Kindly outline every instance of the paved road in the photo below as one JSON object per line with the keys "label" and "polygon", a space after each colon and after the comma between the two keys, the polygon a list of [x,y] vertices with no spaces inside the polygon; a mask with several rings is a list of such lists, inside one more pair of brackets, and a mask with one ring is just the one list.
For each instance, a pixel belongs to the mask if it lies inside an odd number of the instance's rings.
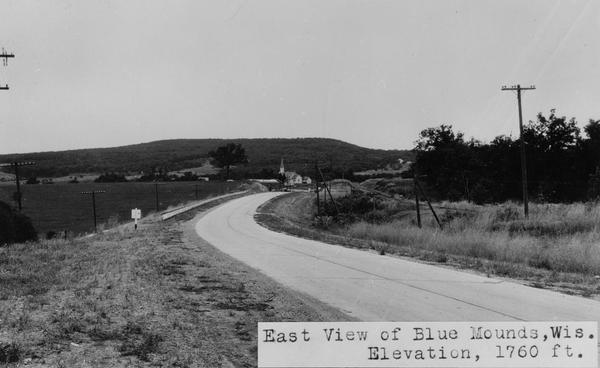
{"label": "paved road", "polygon": [[551,320],[600,320],[600,302],[524,286],[514,283],[376,254],[294,237],[270,231],[258,225],[253,219],[256,208],[279,193],[262,193],[233,200],[216,208],[199,220],[195,228],[200,236],[224,252],[257,269],[288,287],[308,294],[361,320],[370,321],[485,321],[520,320],[538,321]]}

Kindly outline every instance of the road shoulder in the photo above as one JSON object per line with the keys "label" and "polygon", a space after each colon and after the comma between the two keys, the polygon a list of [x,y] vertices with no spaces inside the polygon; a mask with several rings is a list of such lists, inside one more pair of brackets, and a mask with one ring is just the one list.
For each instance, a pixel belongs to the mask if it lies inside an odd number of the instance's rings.
{"label": "road shoulder", "polygon": [[196,235],[193,226],[198,217],[189,212],[176,220],[163,221],[149,219],[142,222],[136,232],[132,226],[122,226],[89,238],[21,245],[0,249],[0,292],[0,365],[40,367],[95,366],[127,367],[166,366],[189,367],[255,367],[257,363],[257,321],[346,321],[351,319],[339,311],[309,297],[289,290],[255,270],[222,253]]}

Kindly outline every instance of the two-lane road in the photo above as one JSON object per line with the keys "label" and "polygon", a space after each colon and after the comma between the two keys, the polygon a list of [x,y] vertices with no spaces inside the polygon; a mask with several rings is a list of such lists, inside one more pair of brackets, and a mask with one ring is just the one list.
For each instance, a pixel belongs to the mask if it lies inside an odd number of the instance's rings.
{"label": "two-lane road", "polygon": [[351,315],[359,320],[370,321],[484,321],[519,320],[535,321],[554,320],[584,320],[595,321],[600,319],[600,302],[524,286],[516,283],[419,263],[359,250],[299,238],[271,231],[258,225],[253,219],[257,206],[281,193],[261,193],[233,200],[212,210],[200,219],[196,226],[196,230],[200,236],[222,251],[255,268],[286,286],[312,296]]}

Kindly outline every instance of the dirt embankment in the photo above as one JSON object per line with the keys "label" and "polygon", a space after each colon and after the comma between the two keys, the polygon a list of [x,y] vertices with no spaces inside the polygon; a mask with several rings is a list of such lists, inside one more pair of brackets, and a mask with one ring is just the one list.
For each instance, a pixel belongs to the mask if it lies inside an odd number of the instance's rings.
{"label": "dirt embankment", "polygon": [[[184,221],[180,218],[163,222],[153,219],[145,219],[136,232],[129,226],[124,226],[87,239],[65,241],[59,240],[0,248],[0,365],[40,367],[140,367],[149,366],[192,367],[256,367],[257,321],[307,321],[348,320],[345,315],[306,296],[288,291],[263,275],[223,254],[199,238],[193,228],[194,221]],[[183,220],[191,220],[195,214],[185,214]]]}

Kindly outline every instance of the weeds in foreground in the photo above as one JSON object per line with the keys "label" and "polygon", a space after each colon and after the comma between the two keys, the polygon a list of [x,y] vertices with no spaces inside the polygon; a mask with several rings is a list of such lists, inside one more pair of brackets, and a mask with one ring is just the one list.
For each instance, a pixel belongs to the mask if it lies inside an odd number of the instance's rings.
{"label": "weeds in foreground", "polygon": [[21,349],[16,343],[0,343],[0,363],[15,363],[19,361],[22,354]]}
{"label": "weeds in foreground", "polygon": [[159,335],[149,331],[139,324],[130,322],[124,327],[123,334],[126,338],[119,348],[119,350],[123,356],[136,356],[141,360],[146,362],[150,361],[150,354],[158,352],[159,345],[164,339]]}
{"label": "weeds in foreground", "polygon": [[600,204],[535,204],[531,206],[530,218],[526,220],[522,219],[520,208],[516,203],[509,203],[499,206],[476,206],[463,202],[458,203],[442,203],[440,207],[445,208],[441,216],[444,223],[444,230],[439,230],[432,221],[426,221],[422,230],[416,227],[412,218],[408,217],[394,220],[387,223],[372,223],[361,221],[344,227],[342,231],[352,237],[387,243],[391,246],[413,248],[441,253],[440,260],[444,262],[448,255],[458,255],[514,264],[523,264],[538,268],[561,272],[571,272],[592,275],[600,275]]}

